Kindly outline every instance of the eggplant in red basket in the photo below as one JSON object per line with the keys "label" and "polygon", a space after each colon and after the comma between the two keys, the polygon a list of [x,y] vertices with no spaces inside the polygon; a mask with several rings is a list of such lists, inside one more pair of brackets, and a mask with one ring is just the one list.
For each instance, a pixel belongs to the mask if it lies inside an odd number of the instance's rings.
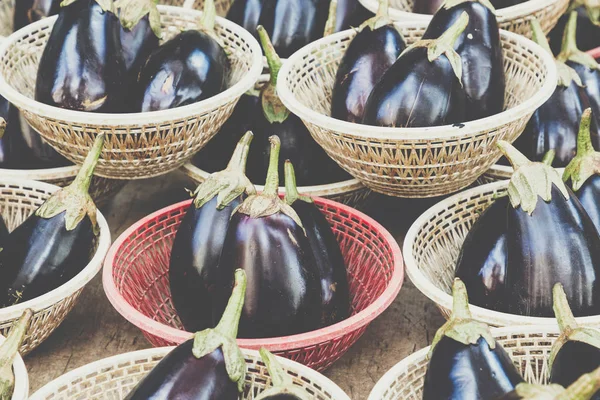
{"label": "eggplant in red basket", "polygon": [[474,320],[471,316],[466,288],[460,279],[456,278],[453,284],[453,308],[451,318],[437,331],[432,343],[429,355],[429,361],[423,387],[423,400],[459,400],[472,399],[493,400],[511,391],[523,380],[509,356],[499,343],[495,340],[486,324]]}
{"label": "eggplant in red basket", "polygon": [[350,43],[340,63],[337,73],[332,93],[331,110],[331,117],[351,122],[361,123],[364,116],[365,105],[372,90],[381,77],[397,59],[406,47],[404,40],[393,24],[388,15],[389,0],[380,0],[377,15],[361,25],[359,32]]}
{"label": "eggplant in red basket", "polygon": [[576,33],[578,46],[583,51],[588,51],[600,47],[600,6],[593,4],[593,1],[587,0],[573,0],[568,11],[561,17],[556,25],[552,30],[549,35],[550,44],[553,51],[557,55],[560,51],[564,31],[569,20],[571,11],[576,11],[578,20]]}
{"label": "eggplant in red basket", "polygon": [[208,329],[195,333],[194,338],[182,343],[164,357],[136,387],[126,396],[124,400],[175,399],[229,400],[238,400],[240,394],[243,390],[246,373],[246,364],[244,356],[236,342],[239,321],[246,291],[246,273],[238,268],[235,272],[235,280],[233,291],[229,291],[228,303],[221,319],[214,329]]}
{"label": "eggplant in red basket", "polygon": [[119,38],[120,24],[117,16],[112,13],[112,0],[65,0],[53,28],[39,63],[35,91],[35,100],[49,105],[73,110],[91,112],[122,112],[124,101],[125,67]]}
{"label": "eggplant in red basket", "polygon": [[271,381],[272,387],[266,390],[256,397],[256,400],[309,400],[313,397],[308,393],[298,386],[294,384],[291,378],[283,369],[283,368],[274,355],[264,348],[261,348],[259,352],[261,357],[267,368]]}
{"label": "eggplant in red basket", "polygon": [[13,396],[15,382],[15,378],[13,370],[13,363],[24,340],[30,325],[34,312],[30,309],[26,309],[11,329],[6,339],[0,347],[0,399],[5,400],[10,400]]}
{"label": "eggplant in red basket", "polygon": [[432,15],[436,13],[444,3],[446,0],[415,0],[413,6],[413,13],[423,14],[427,14]]}
{"label": "eggplant in red basket", "polygon": [[426,127],[465,122],[466,114],[466,94],[461,84],[462,70],[462,60],[453,48],[455,43],[469,24],[469,15],[464,11],[457,21],[436,40],[421,40],[408,47],[397,60],[385,73],[373,89],[366,103],[363,124],[390,127]]}
{"label": "eggplant in red basket", "polygon": [[237,145],[226,169],[213,174],[195,190],[193,201],[177,231],[171,253],[169,275],[172,300],[179,317],[187,331],[193,332],[212,327],[212,298],[217,282],[219,260],[228,228],[231,214],[247,196],[255,193],[254,187],[245,175],[247,156],[253,135],[248,131]]}
{"label": "eggplant in red basket", "polygon": [[104,141],[104,135],[100,133],[86,158],[75,180],[68,186],[56,192],[6,238],[3,250],[0,254],[0,306],[8,306],[40,296],[64,284],[80,272],[88,264],[93,247],[94,237],[98,230],[96,219],[96,207],[88,192],[93,172],[102,149]]}
{"label": "eggplant in red basket", "polygon": [[14,2],[13,30],[16,31],[34,22],[46,17],[58,14],[60,7],[61,0],[19,0]]}

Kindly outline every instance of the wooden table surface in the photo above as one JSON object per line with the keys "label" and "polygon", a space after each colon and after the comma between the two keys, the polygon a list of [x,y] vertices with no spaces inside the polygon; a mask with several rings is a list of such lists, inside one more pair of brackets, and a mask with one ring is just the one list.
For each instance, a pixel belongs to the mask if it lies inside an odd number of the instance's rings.
{"label": "wooden table surface", "polygon": [[[103,291],[100,273],[85,289],[78,303],[62,325],[40,346],[25,358],[30,380],[30,394],[46,383],[73,369],[106,357],[150,347],[140,330],[121,317],[111,306]],[[384,373],[399,361],[413,352],[429,344],[443,320],[435,305],[414,288],[407,278],[396,300],[382,315],[371,324],[361,339],[337,362],[324,373],[336,383],[354,400],[366,399],[373,386]],[[128,183],[110,203],[101,209],[110,224],[113,240],[134,222],[154,211],[189,197],[183,188],[193,188],[193,184],[179,171],[163,177]],[[401,244],[406,230],[419,214],[433,204],[436,200],[402,200],[373,195],[363,210],[386,226]]]}

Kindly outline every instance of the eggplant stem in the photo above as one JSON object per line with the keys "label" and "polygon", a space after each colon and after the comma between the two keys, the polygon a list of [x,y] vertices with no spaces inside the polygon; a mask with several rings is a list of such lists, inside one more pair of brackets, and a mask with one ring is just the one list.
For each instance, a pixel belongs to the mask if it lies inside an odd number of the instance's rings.
{"label": "eggplant stem", "polygon": [[257,30],[262,47],[265,54],[270,71],[270,83],[274,86],[278,85],[277,84],[278,73],[282,66],[282,62],[273,45],[268,34],[262,25],[257,26]]}
{"label": "eggplant stem", "polygon": [[499,141],[497,144],[498,147],[506,158],[507,158],[515,170],[522,166],[524,166],[532,162],[513,146],[507,142],[503,141]]}
{"label": "eggplant stem", "polygon": [[114,0],[114,9],[118,11],[119,20],[123,28],[131,30],[139,23],[141,19],[148,15],[150,26],[154,34],[160,39],[162,35],[161,28],[160,14],[157,7],[157,0]]}
{"label": "eggplant stem", "polygon": [[311,196],[306,196],[299,194],[297,187],[294,167],[290,160],[286,160],[284,165],[285,179],[285,201],[288,205],[292,205],[294,203],[298,200],[303,201],[309,203],[313,203]]}
{"label": "eggplant stem", "polygon": [[274,198],[278,196],[279,178],[279,159],[280,147],[281,143],[279,137],[274,135],[269,137],[270,147],[270,157],[267,175],[263,193],[264,196]]}
{"label": "eggplant stem", "polygon": [[573,314],[571,310],[562,284],[558,283],[553,287],[553,306],[555,315],[561,332],[568,330],[576,329],[578,325]]}
{"label": "eggplant stem", "polygon": [[331,0],[329,7],[328,16],[324,30],[323,38],[324,37],[326,37],[334,33],[337,19],[337,11],[338,1],[336,0]]}
{"label": "eggplant stem", "polygon": [[542,160],[542,163],[547,164],[545,165],[551,166],[555,158],[556,153],[555,152],[554,150],[550,149],[544,156]]}
{"label": "eggplant stem", "polygon": [[257,28],[258,35],[269,66],[270,74],[270,79],[268,84],[261,91],[262,96],[261,100],[264,116],[270,123],[279,122],[284,122],[288,117],[290,113],[288,109],[283,105],[276,92],[278,74],[282,66],[282,62],[275,50],[269,36],[263,26],[259,25]]}
{"label": "eggplant stem", "polygon": [[549,53],[553,54],[548,42],[547,38],[537,18],[533,18],[530,22],[530,24],[532,31],[532,40],[541,47]]}
{"label": "eggplant stem", "polygon": [[467,290],[465,285],[460,279],[456,278],[453,284],[453,303],[452,316],[453,318],[468,319],[472,319],[472,315],[469,309],[468,296]]}
{"label": "eggplant stem", "polygon": [[380,19],[389,19],[389,0],[379,0],[378,8],[376,13],[376,17]]}
{"label": "eggplant stem", "polygon": [[26,309],[11,330],[8,336],[4,342],[0,347],[0,399],[10,399],[13,395],[15,378],[12,367],[15,358],[24,340],[33,317],[33,311],[30,309]]}
{"label": "eggplant stem", "polygon": [[274,386],[284,386],[293,384],[291,377],[285,372],[279,362],[277,361],[275,356],[264,347],[259,350],[261,358],[265,364],[266,367],[271,378],[272,384]]}
{"label": "eggplant stem", "polygon": [[591,108],[588,108],[583,112],[578,133],[577,150],[577,155],[583,155],[583,156],[594,153],[595,151],[591,141],[591,129],[590,131],[592,116],[592,112]]}
{"label": "eggplant stem", "polygon": [[5,119],[1,117],[0,118],[0,138],[1,140],[4,135],[6,130],[7,124]]}
{"label": "eggplant stem", "polygon": [[495,8],[489,0],[446,0],[442,6],[443,8],[448,9],[460,4],[467,2],[476,2],[482,4],[495,14]]}
{"label": "eggplant stem", "polygon": [[247,283],[245,271],[241,269],[235,270],[234,279],[234,285],[231,296],[228,301],[228,303],[221,319],[215,328],[216,331],[226,336],[236,338],[238,333],[239,323],[243,307]]}
{"label": "eggplant stem", "polygon": [[216,8],[214,0],[205,0],[205,2],[202,17],[201,15],[200,25],[205,31],[210,32],[214,32],[215,23],[216,15]]}
{"label": "eggplant stem", "polygon": [[556,57],[558,61],[563,62],[571,61],[593,70],[600,70],[600,66],[591,55],[581,51],[577,46],[576,37],[578,15],[576,10],[571,13],[563,35],[561,51],[559,55]]}
{"label": "eggplant stem", "polygon": [[556,397],[555,400],[590,400],[600,388],[600,367],[591,372],[583,375]]}
{"label": "eggplant stem", "polygon": [[578,191],[587,180],[592,176],[596,174],[600,174],[600,153],[595,151],[591,141],[591,132],[590,130],[592,118],[592,110],[589,108],[583,112],[579,129],[577,143],[577,154],[566,167],[563,176],[563,181],[571,180],[572,186],[574,191]]}
{"label": "eggplant stem", "polygon": [[87,155],[76,177],[71,185],[82,192],[88,192],[96,165],[102,151],[105,139],[105,134],[102,133],[97,136],[91,149]]}
{"label": "eggplant stem", "polygon": [[236,146],[233,154],[228,164],[226,169],[232,171],[238,171],[245,174],[250,145],[252,141],[253,137],[253,133],[251,131],[247,131],[243,136]]}

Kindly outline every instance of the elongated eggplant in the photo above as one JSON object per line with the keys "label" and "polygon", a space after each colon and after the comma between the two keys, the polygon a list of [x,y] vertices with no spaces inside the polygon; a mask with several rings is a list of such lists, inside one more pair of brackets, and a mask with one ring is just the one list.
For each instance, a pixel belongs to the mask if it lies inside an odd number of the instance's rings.
{"label": "elongated eggplant", "polygon": [[469,15],[469,22],[466,28],[454,43],[454,47],[462,62],[462,84],[467,96],[465,122],[487,117],[502,112],[504,107],[505,87],[502,46],[500,41],[499,28],[493,7],[488,0],[447,0],[433,17],[423,37],[425,39],[437,39],[455,23],[464,11]]}
{"label": "elongated eggplant", "polygon": [[326,218],[316,206],[311,197],[300,195],[296,186],[294,167],[290,161],[286,159],[285,166],[285,187],[286,191],[285,198],[286,203],[292,207],[297,214],[304,228],[316,263],[321,287],[321,320],[322,326],[328,326],[348,318],[350,311],[350,299],[346,265],[338,243]]}
{"label": "elongated eggplant", "polygon": [[436,13],[440,8],[444,4],[445,0],[415,0],[413,6],[412,13],[423,14],[427,14],[432,15]]}
{"label": "elongated eggplant", "polygon": [[588,51],[600,47],[600,6],[589,0],[573,0],[567,12],[561,17],[556,25],[549,34],[550,45],[555,55],[560,52],[564,29],[568,23],[572,11],[577,12],[577,42],[581,51]]}
{"label": "elongated eggplant", "polygon": [[462,400],[471,399],[492,400],[514,390],[515,386],[523,381],[510,358],[500,344],[495,341],[487,325],[473,320],[469,308],[468,297],[466,288],[460,279],[456,278],[453,284],[453,311],[450,319],[437,331],[431,346],[428,365],[423,388],[423,400]]}
{"label": "elongated eggplant", "polygon": [[13,363],[29,329],[30,324],[33,316],[33,311],[30,309],[26,309],[10,331],[10,333],[0,347],[0,400],[12,400],[15,383],[15,378],[13,370]]}
{"label": "elongated eggplant", "polygon": [[232,213],[248,195],[256,194],[254,188],[244,173],[250,144],[253,136],[251,132],[247,132],[237,145],[229,164],[225,170],[213,174],[193,192],[194,200],[177,231],[171,253],[169,275],[172,299],[179,317],[187,331],[194,332],[212,327],[212,297],[217,281],[219,260]]}
{"label": "elongated eggplant", "polygon": [[56,288],[70,280],[86,266],[89,260],[94,238],[98,228],[96,220],[96,207],[88,192],[94,169],[101,152],[104,141],[104,134],[99,134],[75,180],[68,186],[56,192],[23,223],[6,237],[4,248],[0,255],[0,306],[8,306],[40,296]]}
{"label": "elongated eggplant", "polygon": [[122,112],[125,94],[123,90],[125,79],[125,69],[119,37],[120,24],[118,18],[111,12],[112,0],[65,0],[40,60],[35,89],[35,99],[46,104],[67,109],[90,112]]}
{"label": "elongated eggplant", "polygon": [[237,400],[243,390],[246,372],[246,365],[244,357],[236,342],[239,321],[246,291],[246,275],[242,269],[235,270],[235,282],[225,310],[221,319],[214,329],[208,329],[196,333],[193,338],[179,345],[157,364],[143,380],[126,396],[125,400],[174,399]]}
{"label": "elongated eggplant", "polygon": [[259,20],[263,6],[264,0],[234,0],[229,9],[226,18],[231,21],[241,26],[254,35],[257,36],[257,27],[259,23]]}
{"label": "elongated eggplant", "polygon": [[14,2],[13,30],[16,31],[34,22],[46,17],[59,14],[61,0],[20,0]]}
{"label": "elongated eggplant", "polygon": [[233,213],[220,258],[218,272],[220,276],[219,283],[215,289],[213,313],[214,321],[221,315],[232,280],[234,270],[239,267],[245,270],[248,276],[248,286],[240,326],[240,338],[260,338],[284,336],[306,332],[320,327],[321,319],[321,291],[317,268],[309,243],[298,214],[278,196],[278,167],[280,140],[275,136],[270,138],[271,144],[271,161],[264,190],[261,194],[249,196]]}
{"label": "elongated eggplant", "polygon": [[366,102],[375,85],[386,71],[391,67],[406,47],[404,40],[393,24],[388,15],[389,0],[380,0],[377,15],[363,24],[346,51],[338,69],[332,93],[331,112],[331,117],[351,122],[362,123]]}
{"label": "elongated eggplant", "polygon": [[569,300],[577,316],[596,315],[600,312],[600,298],[598,274],[600,267],[600,237],[592,221],[577,198],[565,185],[557,171],[544,163],[532,162],[510,144],[502,140],[497,145],[515,168],[508,187],[510,205],[507,214],[507,260],[505,281],[506,289],[506,310],[511,313],[525,316],[552,317],[552,287],[559,282],[565,287]]}
{"label": "elongated eggplant", "polygon": [[383,75],[370,94],[365,107],[363,123],[370,125],[393,127],[426,127],[465,122],[466,114],[466,94],[461,84],[462,70],[462,61],[453,48],[454,44],[468,25],[469,17],[465,11],[460,17],[438,40],[420,40],[406,49],[398,59]]}
{"label": "elongated eggplant", "polygon": [[284,371],[274,355],[264,348],[261,348],[259,352],[263,361],[265,364],[271,378],[272,387],[266,390],[259,395],[255,400],[309,400],[313,398],[305,391],[298,386],[293,384],[291,377]]}

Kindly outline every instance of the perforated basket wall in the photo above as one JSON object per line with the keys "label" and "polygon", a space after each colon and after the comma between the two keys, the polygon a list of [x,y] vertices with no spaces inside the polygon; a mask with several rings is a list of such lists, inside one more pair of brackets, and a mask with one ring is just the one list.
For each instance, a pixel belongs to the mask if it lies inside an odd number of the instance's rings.
{"label": "perforated basket wall", "polygon": [[[332,326],[308,333],[280,338],[253,340],[239,340],[240,347],[258,349],[263,346],[276,353],[299,362],[317,370],[324,370],[347,351],[363,333],[369,323],[386,309],[396,296],[402,284],[403,276],[402,257],[394,239],[384,228],[362,213],[343,205],[323,199],[315,199],[316,203],[329,221],[340,245],[347,266],[352,302],[352,317]],[[103,273],[103,283],[107,296],[115,308],[127,319],[141,329],[148,340],[155,346],[178,344],[188,339],[192,333],[183,331],[171,301],[168,277],[168,271],[171,248],[177,229],[190,203],[186,201],[161,210],[136,223],[119,237],[108,254]]]}
{"label": "perforated basket wall", "polygon": [[[204,0],[160,0],[160,4],[169,5],[190,8],[198,10],[202,10],[204,6]],[[215,5],[218,16],[224,17],[229,9],[234,0],[215,0]]]}
{"label": "perforated basket wall", "polygon": [[[35,312],[30,327],[20,351],[22,355],[27,354],[41,343],[57,328],[74,306],[83,288],[99,271],[110,244],[110,233],[109,228],[102,214],[98,212],[97,216],[100,229],[100,235],[96,242],[96,248],[88,265],[76,276],[67,283],[52,291],[34,299],[12,306],[0,309],[0,334],[7,336],[14,323],[21,315],[25,309],[30,308]],[[0,214],[11,232],[24,221],[59,188],[46,183],[0,177]]]}
{"label": "perforated basket wall", "polygon": [[14,8],[15,0],[0,0],[0,36],[9,36],[13,31],[13,12]]}
{"label": "perforated basket wall", "polygon": [[[222,18],[217,18],[216,31],[229,55],[232,67],[229,78],[230,84],[227,90],[201,102],[174,109],[148,113],[126,114],[104,114],[80,112],[52,107],[32,100],[39,60],[56,18],[51,17],[27,26],[7,38],[0,48],[0,93],[19,108],[30,125],[39,132],[51,146],[64,156],[77,164],[81,164],[98,133],[103,132],[107,135],[103,151],[95,174],[100,176],[117,179],[136,179],[161,175],[180,167],[212,137],[230,115],[239,97],[253,86],[262,69],[262,53],[259,45],[252,35],[240,27]],[[184,29],[196,28],[202,12],[178,7],[159,6],[165,38],[170,38]]]}

